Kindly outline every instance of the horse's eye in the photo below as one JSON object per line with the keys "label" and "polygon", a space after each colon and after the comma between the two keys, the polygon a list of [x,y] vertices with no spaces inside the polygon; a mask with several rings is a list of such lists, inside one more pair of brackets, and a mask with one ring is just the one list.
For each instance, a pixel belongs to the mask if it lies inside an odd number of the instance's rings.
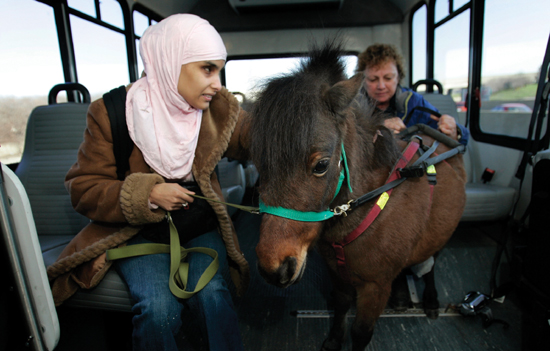
{"label": "horse's eye", "polygon": [[330,163],[330,160],[328,159],[321,159],[316,165],[313,170],[314,175],[319,177],[324,175],[327,171]]}

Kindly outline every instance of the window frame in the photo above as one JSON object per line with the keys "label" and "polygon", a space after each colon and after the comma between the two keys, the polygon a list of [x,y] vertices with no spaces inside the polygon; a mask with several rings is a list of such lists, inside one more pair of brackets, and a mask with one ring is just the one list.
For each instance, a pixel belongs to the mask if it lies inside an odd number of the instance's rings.
{"label": "window frame", "polygon": [[[74,47],[70,22],[71,15],[100,26],[123,35],[125,39],[129,81],[134,82],[139,78],[137,52],[135,41],[140,38],[134,34],[132,15],[134,11],[138,11],[149,18],[159,22],[164,18],[141,4],[134,3],[131,11],[126,0],[115,0],[119,3],[122,12],[124,29],[122,29],[101,20],[100,0],[93,0],[96,8],[97,17],[93,17],[89,15],[69,7],[67,1],[35,0],[53,7],[55,22],[64,77],[65,82],[78,82],[78,73],[76,67],[76,63]],[[81,96],[77,93],[72,94],[68,94],[68,101],[73,102],[81,102]]]}
{"label": "window frame", "polygon": [[[465,125],[469,127],[472,138],[477,141],[520,150],[524,150],[527,142],[526,138],[483,132],[480,123],[480,108],[481,98],[479,94],[481,86],[483,36],[484,26],[485,0],[471,0],[459,8],[453,11],[453,0],[448,0],[449,10],[449,14],[435,24],[435,5],[436,1],[446,1],[444,0],[432,0],[427,5],[427,33],[426,44],[427,48],[426,67],[426,79],[434,79],[435,34],[435,30],[439,27],[448,22],[468,9],[470,10],[469,56],[468,73],[468,97],[465,103],[467,110]],[[427,2],[421,1],[411,9],[409,20],[409,46],[410,50],[409,55],[411,58],[409,65],[409,70],[412,71],[412,47],[413,27],[412,23],[415,12],[421,8]],[[433,92],[433,87],[429,86],[427,92]]]}

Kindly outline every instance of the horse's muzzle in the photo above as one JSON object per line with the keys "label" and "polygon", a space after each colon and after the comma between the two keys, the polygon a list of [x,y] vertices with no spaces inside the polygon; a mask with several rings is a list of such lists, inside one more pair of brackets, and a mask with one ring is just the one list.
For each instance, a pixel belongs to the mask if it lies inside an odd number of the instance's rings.
{"label": "horse's muzzle", "polygon": [[294,257],[287,257],[282,264],[278,267],[276,271],[270,272],[265,271],[259,264],[258,268],[261,275],[267,282],[278,287],[285,288],[293,284],[298,282],[301,278],[303,274],[305,266],[305,261],[300,268],[300,272],[296,275],[297,267],[297,259]]}

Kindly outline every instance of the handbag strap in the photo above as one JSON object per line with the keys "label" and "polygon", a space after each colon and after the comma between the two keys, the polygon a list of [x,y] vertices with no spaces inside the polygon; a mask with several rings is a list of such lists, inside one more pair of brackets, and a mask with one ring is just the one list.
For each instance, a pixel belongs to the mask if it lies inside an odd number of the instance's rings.
{"label": "handbag strap", "polygon": [[[107,250],[107,259],[112,260],[152,254],[166,253],[170,253],[170,268],[169,287],[171,292],[177,297],[183,299],[188,299],[205,287],[215,275],[219,267],[218,253],[212,249],[203,247],[191,248],[187,249],[181,246],[177,230],[168,211],[167,216],[170,229],[170,245],[153,243],[139,244],[133,245]],[[185,259],[187,254],[193,252],[202,253],[211,256],[213,260],[200,277],[197,283],[194,291],[187,291],[189,264]]]}
{"label": "handbag strap", "polygon": [[124,180],[126,173],[129,169],[129,159],[134,147],[134,144],[130,136],[126,122],[125,108],[126,96],[127,95],[125,86],[120,86],[104,94],[103,98],[110,122],[113,144],[113,152],[115,156],[117,177],[120,180]]}

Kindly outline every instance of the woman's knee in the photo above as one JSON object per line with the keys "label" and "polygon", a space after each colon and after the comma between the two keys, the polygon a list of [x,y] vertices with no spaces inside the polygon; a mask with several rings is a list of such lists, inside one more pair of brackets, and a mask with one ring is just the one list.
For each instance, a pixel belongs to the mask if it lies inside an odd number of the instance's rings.
{"label": "woman's knee", "polygon": [[174,298],[163,298],[158,296],[153,298],[140,301],[135,304],[132,309],[135,315],[133,321],[143,324],[143,327],[148,329],[151,331],[155,330],[159,331],[168,330],[175,334],[180,329],[182,322],[182,316],[184,305],[179,302]]}

